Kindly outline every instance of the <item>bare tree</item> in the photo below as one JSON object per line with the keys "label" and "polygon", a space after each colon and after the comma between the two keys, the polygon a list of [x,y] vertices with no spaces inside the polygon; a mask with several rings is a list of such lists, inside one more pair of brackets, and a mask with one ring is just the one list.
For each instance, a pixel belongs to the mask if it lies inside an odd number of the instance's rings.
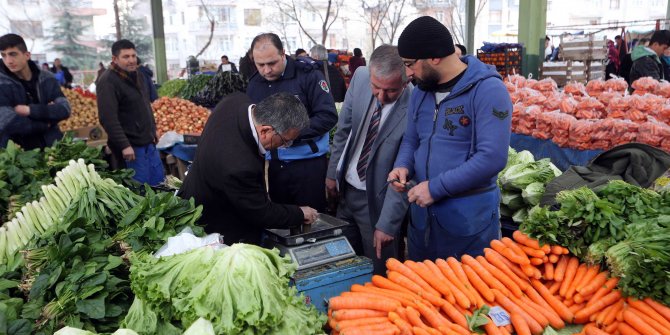
{"label": "bare tree", "polygon": [[29,52],[32,49],[37,39],[44,37],[43,25],[44,17],[36,15],[36,14],[31,5],[24,3],[18,4],[18,3],[13,6],[19,6],[18,10],[14,10],[17,8],[0,7],[0,28],[6,31],[15,33],[22,36],[26,40]]}
{"label": "bare tree", "polygon": [[[466,28],[467,23],[463,13],[458,8],[464,8],[468,4],[463,4],[463,6],[460,6],[460,0],[452,0],[452,8],[451,6],[452,13],[451,13],[448,27],[452,34],[457,44],[465,44],[465,34]],[[475,24],[479,16],[485,7],[488,0],[476,0],[476,7],[474,20]]]}
{"label": "bare tree", "polygon": [[212,41],[214,33],[216,23],[215,18],[210,12],[207,5],[205,5],[204,0],[200,0],[201,5],[205,13],[206,17],[210,24],[210,34],[208,39],[206,43],[203,47],[195,56],[196,59],[206,51],[206,50],[210,45]]}
{"label": "bare tree", "polygon": [[122,39],[122,29],[120,17],[120,12],[118,4],[118,0],[114,0],[113,3],[113,8],[115,19],[116,37],[117,41]]}
{"label": "bare tree", "polygon": [[[328,32],[339,16],[340,10],[343,6],[344,0],[326,0],[322,1],[316,0],[273,0],[271,4],[284,16],[297,23],[302,33],[306,36],[315,44],[319,44],[324,45],[328,36]],[[315,34],[309,28],[305,26],[305,22],[309,22],[305,17],[309,15],[314,15],[319,19],[321,36],[320,43],[317,39],[319,36]]]}
{"label": "bare tree", "polygon": [[385,38],[381,38],[383,43],[392,44],[394,43],[395,37],[400,27],[404,22],[407,17],[409,16],[411,11],[405,8],[407,6],[411,6],[411,2],[404,0],[391,0],[389,4],[387,19],[382,22],[382,31]]}
{"label": "bare tree", "polygon": [[378,40],[383,23],[387,18],[390,5],[392,1],[382,0],[360,0],[363,11],[361,15],[368,27],[370,32],[371,46],[373,50],[375,49],[377,40]]}

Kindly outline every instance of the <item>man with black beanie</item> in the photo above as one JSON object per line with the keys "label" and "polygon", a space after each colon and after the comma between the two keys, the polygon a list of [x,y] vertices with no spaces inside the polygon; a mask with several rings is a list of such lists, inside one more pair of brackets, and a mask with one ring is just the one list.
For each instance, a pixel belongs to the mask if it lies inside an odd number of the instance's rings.
{"label": "man with black beanie", "polygon": [[[492,66],[484,64],[469,54],[461,58],[456,55],[451,35],[446,27],[432,17],[423,16],[410,23],[399,37],[398,50],[405,64],[408,77],[415,78],[419,86],[413,91],[408,110],[408,125],[393,168],[387,180],[398,180],[390,185],[398,192],[407,192],[410,204],[411,223],[408,229],[408,257],[413,260],[459,257],[464,254],[481,255],[491,240],[500,237],[499,206],[500,192],[496,184],[497,175],[506,165],[510,134],[512,104],[501,77]],[[417,183],[414,187],[410,180]]]}

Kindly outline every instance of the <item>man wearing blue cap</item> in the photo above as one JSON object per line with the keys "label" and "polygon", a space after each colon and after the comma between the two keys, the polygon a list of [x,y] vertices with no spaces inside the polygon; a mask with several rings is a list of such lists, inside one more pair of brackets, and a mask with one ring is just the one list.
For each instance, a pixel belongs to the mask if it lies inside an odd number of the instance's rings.
{"label": "man wearing blue cap", "polygon": [[[500,193],[496,183],[497,174],[505,167],[510,139],[512,104],[501,77],[494,68],[469,55],[458,58],[451,35],[446,27],[432,17],[423,16],[410,23],[399,38],[398,50],[405,64],[408,77],[415,78],[419,86],[413,91],[408,110],[407,128],[393,168],[387,180],[400,180],[391,184],[396,191],[407,191],[412,221],[408,229],[408,250],[410,259],[419,261],[427,259],[458,257],[464,254],[479,255],[492,239],[500,238],[499,205]],[[409,180],[417,181],[417,185],[406,190]]]}

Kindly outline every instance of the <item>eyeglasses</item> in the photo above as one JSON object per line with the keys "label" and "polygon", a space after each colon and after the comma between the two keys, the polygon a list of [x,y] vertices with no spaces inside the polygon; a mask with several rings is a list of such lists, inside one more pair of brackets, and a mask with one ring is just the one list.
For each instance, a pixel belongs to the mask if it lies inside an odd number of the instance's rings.
{"label": "eyeglasses", "polygon": [[408,68],[410,68],[414,66],[420,59],[416,59],[412,61],[403,61],[404,65]]}
{"label": "eyeglasses", "polygon": [[275,130],[274,129],[276,136],[277,134],[280,138],[282,142],[282,146],[280,147],[286,148],[290,147],[293,143],[293,140],[287,141],[280,133]]}

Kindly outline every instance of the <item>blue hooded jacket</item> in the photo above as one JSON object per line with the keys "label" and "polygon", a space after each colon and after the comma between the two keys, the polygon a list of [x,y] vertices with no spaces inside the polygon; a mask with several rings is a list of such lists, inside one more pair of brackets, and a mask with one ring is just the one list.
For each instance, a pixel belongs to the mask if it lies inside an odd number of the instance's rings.
{"label": "blue hooded jacket", "polygon": [[495,188],[497,175],[506,165],[511,132],[512,103],[509,94],[494,67],[483,63],[471,55],[461,58],[468,66],[463,76],[444,100],[436,104],[434,93],[415,88],[408,109],[407,129],[395,163],[395,167],[405,167],[418,183],[429,179],[429,191],[437,206],[448,199]]}

